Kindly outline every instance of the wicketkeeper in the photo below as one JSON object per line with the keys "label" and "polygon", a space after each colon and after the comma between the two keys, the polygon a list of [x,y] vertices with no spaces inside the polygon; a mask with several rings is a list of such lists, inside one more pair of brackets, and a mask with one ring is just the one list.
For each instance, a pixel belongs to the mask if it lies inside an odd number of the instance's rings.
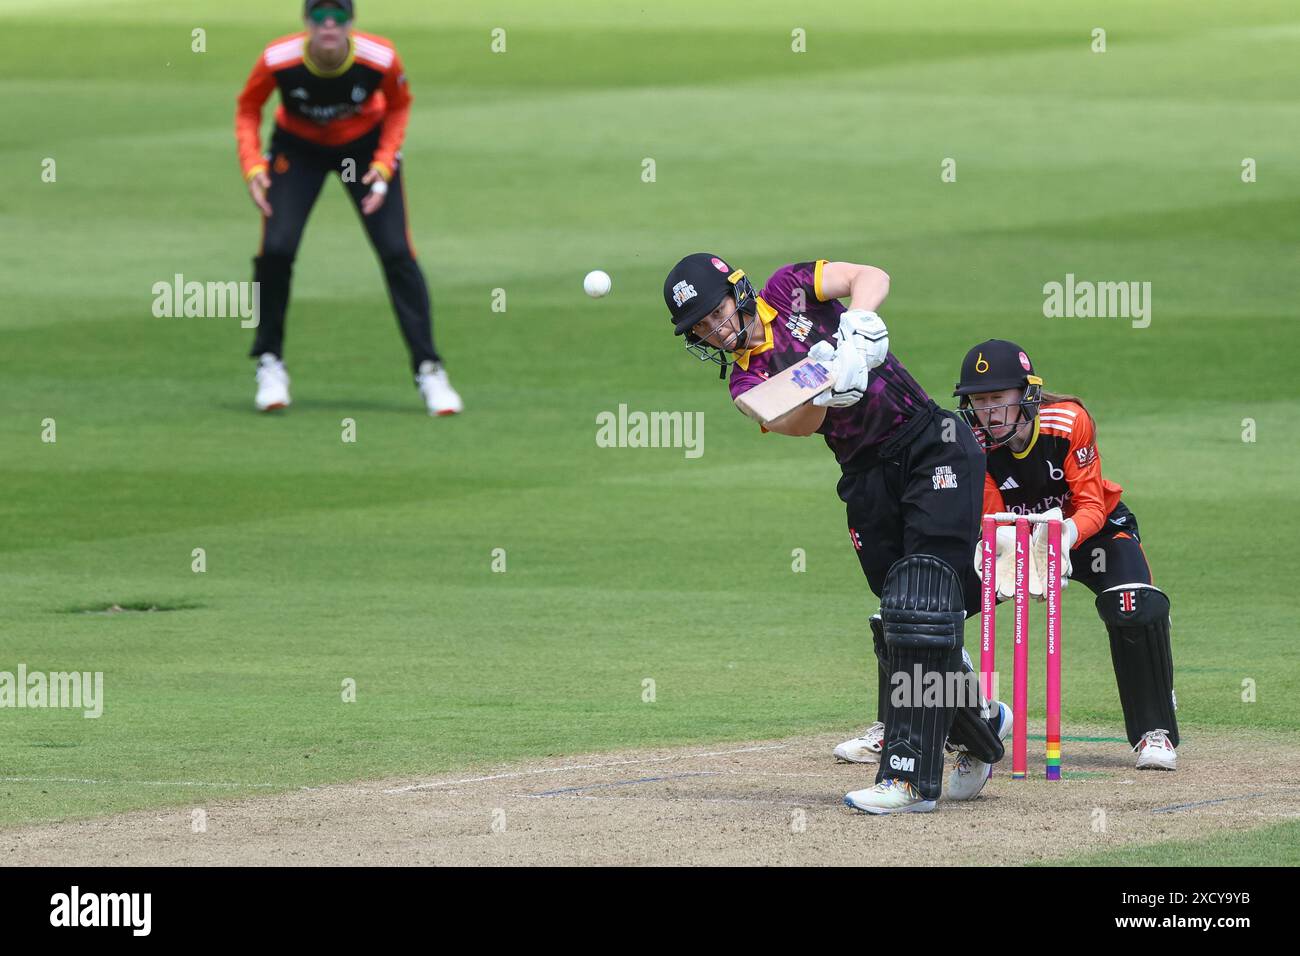
{"label": "wicketkeeper", "polygon": [[[333,175],[341,179],[380,260],[391,301],[410,356],[415,381],[431,415],[460,413],[463,402],[451,385],[433,341],[429,292],[409,235],[400,153],[412,101],[402,63],[389,39],[352,30],[353,0],[306,0],[304,14],[305,31],[274,40],[260,55],[237,102],[236,129],[240,160],[250,194],[262,217],[262,241],[254,262],[254,280],[260,284],[260,316],[251,355],[258,360],[256,407],[263,412],[290,405],[289,378],[283,362],[283,337],[293,264],[306,221],[326,179]],[[276,88],[281,97],[268,150],[262,153],[259,136],[263,104]]]}
{"label": "wicketkeeper", "polygon": [[[1095,607],[1109,634],[1111,655],[1130,744],[1137,753],[1137,769],[1175,770],[1178,741],[1168,596],[1153,584],[1134,514],[1121,502],[1122,487],[1103,477],[1095,423],[1079,398],[1047,392],[1027,353],[1012,341],[988,340],[972,348],[965,357],[954,395],[960,398],[960,411],[988,452],[983,508],[986,513],[1042,514],[1062,518],[1062,584],[1078,580],[1096,594]],[[1013,595],[1014,527],[999,528],[997,579],[1000,601]],[[1032,539],[1029,592],[1041,600],[1043,588],[1040,572],[1046,562],[1046,525],[1038,524]],[[977,545],[975,567],[978,574],[982,563]]]}
{"label": "wicketkeeper", "polygon": [[743,271],[708,253],[696,253],[677,262],[665,281],[664,296],[675,330],[692,353],[719,366],[734,399],[812,353],[832,366],[833,388],[765,426],[764,430],[795,436],[821,435],[841,466],[838,494],[846,505],[850,537],[871,590],[880,598],[881,611],[870,622],[880,674],[880,727],[871,757],[881,763],[875,786],[850,792],[845,802],[870,814],[932,811],[941,791],[945,741],[964,748],[987,772],[964,778],[948,797],[967,800],[976,795],[1003,752],[1002,739],[1011,726],[1011,709],[999,702],[990,716],[979,700],[920,701],[910,694],[900,703],[890,699],[891,674],[955,686],[949,675],[972,674],[962,646],[964,618],[979,607],[979,587],[969,559],[979,536],[984,459],[979,443],[954,414],[937,407],[889,349],[888,332],[876,310],[888,294],[889,276],[874,266],[822,260],[782,266],[757,294]]}

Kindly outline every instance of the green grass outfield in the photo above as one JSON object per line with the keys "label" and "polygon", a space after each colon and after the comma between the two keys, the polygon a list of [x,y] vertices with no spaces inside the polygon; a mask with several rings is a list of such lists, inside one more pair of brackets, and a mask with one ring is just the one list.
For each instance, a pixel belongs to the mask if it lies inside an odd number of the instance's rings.
{"label": "green grass outfield", "polygon": [[[0,145],[0,481],[0,669],[104,671],[106,707],[98,721],[63,711],[0,710],[0,824],[62,819],[291,787],[627,746],[757,738],[864,725],[874,691],[864,627],[869,597],[846,536],[833,459],[819,442],[764,436],[731,409],[720,384],[668,335],[661,279],[679,255],[706,247],[761,276],[784,262],[828,256],[882,265],[894,278],[885,313],[894,350],[944,403],[966,347],[990,335],[1019,339],[1054,389],[1082,394],[1098,419],[1105,472],[1127,488],[1158,581],[1173,597],[1178,694],[1185,728],[1300,728],[1292,554],[1297,537],[1296,222],[1300,207],[1300,18],[1287,3],[743,3],[496,3],[490,13],[407,0],[361,5],[359,27],[394,39],[417,97],[405,153],[413,231],[436,300],[436,336],[469,409],[459,420],[424,416],[378,274],[354,214],[336,185],[327,186],[301,247],[286,345],[296,404],[286,416],[255,416],[247,333],[232,319],[156,319],[150,312],[155,281],[247,279],[258,230],[233,154],[232,103],[264,43],[297,27],[298,3],[48,2],[0,2],[10,41],[0,67],[9,118]],[[1105,635],[1082,587],[1065,592],[1065,721],[1120,722]],[[1042,285],[1065,277],[1152,282],[1153,323],[1042,317]],[[705,412],[705,453],[597,448],[595,416],[619,407]],[[614,275],[614,294],[598,302],[581,295],[581,275],[598,266]],[[126,602],[189,606],[172,612],[96,615],[73,610]],[[489,52],[491,28],[507,29],[507,53]],[[807,30],[807,53],[790,52],[792,29]],[[1262,841],[1252,862],[1269,861],[1281,841]],[[792,549],[806,549],[807,573],[791,573]],[[940,162],[957,160],[957,182],[940,182]],[[1258,161],[1258,182],[1240,181],[1245,157]],[[1107,29],[1107,53],[1089,49],[1096,26]],[[207,573],[191,572],[192,549],[206,549]],[[355,419],[358,441],[340,441],[341,419]],[[206,53],[190,52],[193,28],[206,29]],[[492,289],[506,289],[507,312],[492,312]],[[40,181],[45,158],[57,161],[57,183]],[[339,699],[345,678],[357,682],[356,704]],[[57,443],[40,441],[45,418],[56,420]],[[640,180],[645,157],[656,160],[657,182]],[[506,549],[507,572],[491,572],[495,548]]]}
{"label": "green grass outfield", "polygon": [[1167,866],[1216,867],[1300,866],[1300,826],[1294,820],[1265,826],[1246,832],[1221,833],[1198,841],[1176,841],[1162,844],[1130,846],[1083,855],[1072,860],[1054,861],[1048,865],[1151,867]]}

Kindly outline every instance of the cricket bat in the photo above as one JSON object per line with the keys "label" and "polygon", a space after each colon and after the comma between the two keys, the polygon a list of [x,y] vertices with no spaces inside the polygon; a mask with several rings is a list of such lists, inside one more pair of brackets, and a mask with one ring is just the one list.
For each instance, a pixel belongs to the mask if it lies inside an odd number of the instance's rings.
{"label": "cricket bat", "polygon": [[833,381],[829,362],[821,362],[811,358],[805,358],[747,391],[735,400],[742,411],[764,424],[777,419],[831,388]]}

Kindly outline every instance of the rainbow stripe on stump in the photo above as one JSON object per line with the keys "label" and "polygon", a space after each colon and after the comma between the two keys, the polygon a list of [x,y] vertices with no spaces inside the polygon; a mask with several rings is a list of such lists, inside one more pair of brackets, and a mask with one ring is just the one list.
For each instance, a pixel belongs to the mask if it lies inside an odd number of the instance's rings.
{"label": "rainbow stripe on stump", "polygon": [[1046,746],[1046,780],[1061,780],[1061,750],[1059,738],[1055,740],[1049,739]]}

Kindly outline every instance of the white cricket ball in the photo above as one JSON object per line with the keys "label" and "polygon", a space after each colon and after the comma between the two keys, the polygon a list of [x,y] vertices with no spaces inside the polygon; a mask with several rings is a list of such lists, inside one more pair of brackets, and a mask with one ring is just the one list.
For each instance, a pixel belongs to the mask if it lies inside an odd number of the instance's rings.
{"label": "white cricket ball", "polygon": [[593,298],[599,298],[608,294],[612,287],[612,281],[609,275],[601,270],[595,270],[590,272],[585,276],[583,284],[586,294]]}

